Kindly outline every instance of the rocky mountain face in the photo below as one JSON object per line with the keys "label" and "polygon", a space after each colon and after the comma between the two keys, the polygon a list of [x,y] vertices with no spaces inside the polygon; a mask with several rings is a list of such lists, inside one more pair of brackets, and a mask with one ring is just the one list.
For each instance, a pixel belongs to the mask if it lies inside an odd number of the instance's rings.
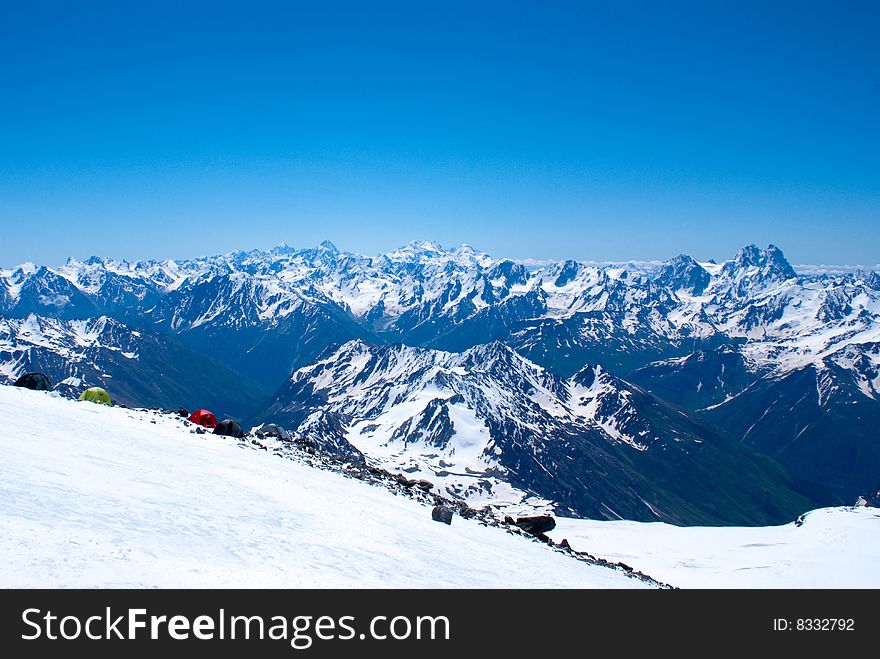
{"label": "rocky mountain face", "polygon": [[696,416],[726,429],[744,444],[772,457],[799,477],[825,486],[848,503],[859,493],[875,490],[880,482],[880,390],[880,344],[873,343],[856,346],[851,345],[826,357],[818,364],[810,364],[782,374],[760,379],[724,403],[699,412]]}
{"label": "rocky mountain face", "polygon": [[269,392],[220,363],[167,336],[159,333],[133,330],[121,323],[105,316],[83,320],[66,320],[32,316],[22,319],[0,318],[0,382],[12,383],[22,373],[36,371],[48,374],[57,391],[74,398],[90,386],[100,386],[111,392],[115,402],[131,406],[209,408],[222,417],[242,417],[262,405]]}
{"label": "rocky mountain face", "polygon": [[[718,264],[680,255],[663,264],[587,264],[569,260],[536,266],[491,257],[468,246],[449,249],[423,241],[374,257],[344,253],[328,242],[305,250],[286,246],[189,260],[128,262],[94,258],[53,268],[28,264],[0,272],[0,316],[9,328],[22,322],[46,332],[77,333],[82,322],[114,322],[119,330],[101,333],[100,348],[77,351],[81,384],[102,384],[110,356],[121,374],[112,384],[141,382],[123,395],[138,405],[156,402],[155,378],[186,382],[172,396],[183,399],[197,379],[187,376],[195,359],[203,373],[224,367],[223,373],[201,378],[200,400],[212,392],[229,397],[239,418],[268,408],[340,451],[359,451],[371,459],[385,459],[378,442],[363,444],[363,431],[331,404],[306,405],[292,383],[342,345],[407,346],[438,354],[470,355],[488,345],[511,348],[535,368],[572,390],[576,378],[614,378],[616,390],[644,403],[638,424],[655,412],[654,433],[666,447],[685,431],[672,422],[690,423],[692,436],[716,447],[706,433],[736,440],[783,463],[798,479],[809,480],[847,500],[877,484],[866,482],[880,467],[874,447],[873,414],[877,403],[876,346],[880,339],[880,277],[874,272],[798,275],[777,247],[744,247],[731,260]],[[535,485],[545,471],[523,456],[516,470],[509,459],[481,470],[506,469],[491,489],[493,498],[501,497],[502,482],[512,489],[509,497],[595,513],[585,500],[600,500],[622,516],[650,517],[635,501],[621,513],[601,491],[564,500],[558,489]],[[34,330],[26,341],[11,328],[0,366],[7,380],[36,363],[58,381],[68,378],[70,352]],[[554,436],[588,437],[594,455],[622,451],[627,460],[607,459],[618,465],[662,454],[633,431],[620,433],[634,442],[610,441],[598,418],[562,421],[544,410],[541,423],[556,424]],[[465,425],[455,423],[456,409],[483,410],[462,383],[462,403],[437,402],[434,424],[459,438]],[[483,414],[481,422],[487,429],[519,439],[526,427]],[[546,478],[568,481],[573,491],[585,487],[564,467],[577,461],[565,457]],[[163,348],[137,350],[137,361],[123,356],[136,333]],[[479,386],[525,394],[496,372]],[[617,399],[614,429],[626,418],[625,396]],[[243,392],[275,391],[271,405]],[[659,515],[672,515],[684,505],[668,503]],[[38,360],[21,358],[28,341]]]}
{"label": "rocky mountain face", "polygon": [[562,514],[602,519],[631,519],[692,523],[758,523],[785,518],[808,502],[779,467],[718,433],[681,415],[647,392],[614,377],[600,367],[587,367],[566,380],[531,362],[498,341],[456,353],[396,345],[376,346],[354,341],[328,352],[312,365],[297,370],[260,417],[270,419],[337,451],[368,456],[382,467],[433,483],[441,494],[466,500],[474,508],[490,503],[506,510],[551,509]]}

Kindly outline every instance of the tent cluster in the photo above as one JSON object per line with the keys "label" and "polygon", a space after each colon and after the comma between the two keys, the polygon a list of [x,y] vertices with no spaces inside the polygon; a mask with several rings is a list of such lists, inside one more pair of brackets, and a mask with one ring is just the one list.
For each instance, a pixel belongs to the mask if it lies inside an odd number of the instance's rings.
{"label": "tent cluster", "polygon": [[[205,409],[198,409],[187,417],[189,421],[209,429],[213,430],[214,434],[240,438],[244,438],[245,434],[240,424],[234,420],[228,419],[219,422],[213,413]],[[53,387],[48,377],[42,373],[33,372],[22,375],[15,381],[14,386],[39,391],[51,391]],[[79,396],[79,400],[111,406],[113,402],[111,397],[107,391],[100,387],[90,387]],[[274,426],[264,434],[277,434],[283,437],[286,432],[276,426]]]}
{"label": "tent cluster", "polygon": [[214,434],[242,438],[245,436],[244,432],[240,424],[234,420],[228,419],[218,422],[215,415],[211,412],[205,409],[198,409],[189,416],[188,420],[209,429],[213,430]]}
{"label": "tent cluster", "polygon": [[[22,375],[14,382],[14,386],[39,391],[52,391],[53,387],[49,378],[44,374],[37,372],[30,372]],[[100,387],[91,387],[84,391],[79,397],[79,401],[85,401],[107,405],[112,405],[112,399],[106,390]]]}

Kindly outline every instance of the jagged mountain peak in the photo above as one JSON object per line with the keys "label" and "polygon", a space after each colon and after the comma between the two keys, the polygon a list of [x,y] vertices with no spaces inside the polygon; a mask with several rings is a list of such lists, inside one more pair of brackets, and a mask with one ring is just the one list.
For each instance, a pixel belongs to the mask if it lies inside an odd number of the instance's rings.
{"label": "jagged mountain peak", "polygon": [[575,373],[571,378],[572,383],[588,389],[594,386],[597,380],[597,376],[603,372],[601,367],[588,364]]}
{"label": "jagged mountain peak", "polygon": [[739,249],[734,258],[734,262],[741,266],[756,265],[760,265],[761,255],[761,250],[755,243],[750,243]]}
{"label": "jagged mountain peak", "polygon": [[329,240],[324,240],[319,244],[317,248],[323,251],[333,254],[341,254],[340,250]]}
{"label": "jagged mountain peak", "polygon": [[462,353],[462,357],[472,361],[476,365],[486,365],[494,361],[501,360],[509,363],[513,361],[525,360],[509,346],[501,341],[497,340],[483,344],[479,344],[470,348]]}
{"label": "jagged mountain peak", "polygon": [[269,255],[274,256],[290,256],[296,254],[297,250],[283,241],[282,242],[272,247],[268,252]]}
{"label": "jagged mountain peak", "polygon": [[767,275],[773,276],[784,279],[796,278],[798,276],[779,248],[773,244],[769,244],[766,249],[761,249],[754,244],[749,244],[739,250],[731,263],[737,268],[759,268]]}
{"label": "jagged mountain peak", "polygon": [[701,295],[711,283],[711,274],[689,255],[680,254],[664,264],[657,273],[656,281],[674,290],[685,290],[694,295]]}

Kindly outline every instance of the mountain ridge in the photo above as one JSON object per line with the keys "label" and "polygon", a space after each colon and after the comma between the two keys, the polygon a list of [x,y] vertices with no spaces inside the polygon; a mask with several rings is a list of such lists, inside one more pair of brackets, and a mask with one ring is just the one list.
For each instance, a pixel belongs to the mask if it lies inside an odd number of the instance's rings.
{"label": "mountain ridge", "polygon": [[[599,366],[589,366],[566,380],[529,361],[499,341],[455,353],[395,344],[377,347],[355,340],[326,353],[312,365],[300,368],[276,394],[272,404],[257,416],[281,424],[317,443],[319,447],[367,457],[372,464],[432,482],[440,494],[461,498],[477,508],[487,504],[515,514],[540,511],[599,519],[634,519],[680,523],[753,523],[787,519],[808,501],[793,490],[797,486],[784,474],[721,435],[682,416],[646,392],[612,376]],[[689,473],[686,485],[677,476],[682,471]]]}

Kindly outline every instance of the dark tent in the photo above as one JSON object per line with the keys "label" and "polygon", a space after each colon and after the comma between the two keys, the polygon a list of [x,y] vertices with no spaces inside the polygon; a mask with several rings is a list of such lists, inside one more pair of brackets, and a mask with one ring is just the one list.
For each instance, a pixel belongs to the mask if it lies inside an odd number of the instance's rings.
{"label": "dark tent", "polygon": [[245,435],[241,426],[238,422],[228,419],[218,422],[214,430],[214,434],[223,435],[238,438],[243,438]]}
{"label": "dark tent", "polygon": [[14,386],[26,388],[38,391],[52,391],[52,385],[48,377],[42,373],[32,372],[23,375],[15,381]]}
{"label": "dark tent", "polygon": [[203,409],[198,409],[189,416],[188,420],[192,422],[203,426],[212,429],[217,427],[217,420],[214,414],[207,410]]}
{"label": "dark tent", "polygon": [[274,437],[287,440],[292,439],[290,433],[274,423],[268,423],[251,430],[259,437]]}

